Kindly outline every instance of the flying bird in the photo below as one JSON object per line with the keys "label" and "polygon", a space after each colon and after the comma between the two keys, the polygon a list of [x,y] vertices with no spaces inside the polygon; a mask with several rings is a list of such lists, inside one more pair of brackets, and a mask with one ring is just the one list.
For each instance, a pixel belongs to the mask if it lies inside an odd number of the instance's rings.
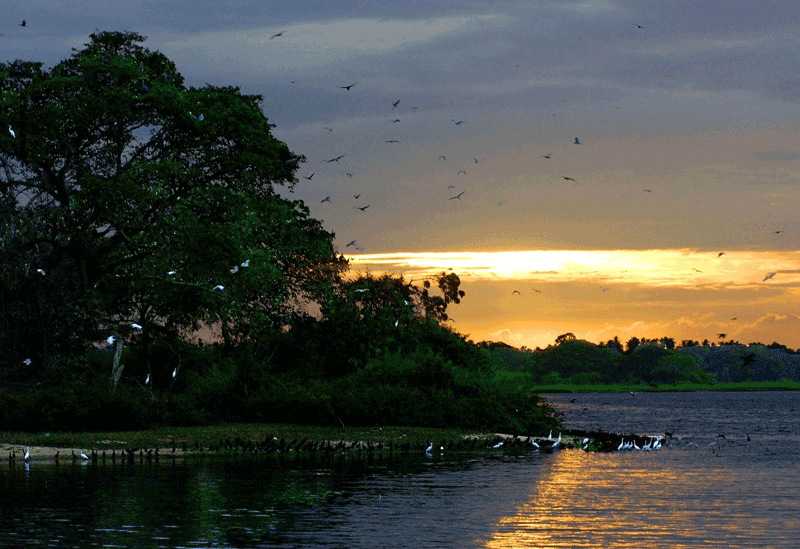
{"label": "flying bird", "polygon": [[398,118],[399,119],[395,119],[391,122],[395,123],[398,123],[402,121]]}
{"label": "flying bird", "polygon": [[355,199],[360,199],[358,198],[362,195],[360,194],[356,194],[358,195],[353,195]]}
{"label": "flying bird", "polygon": [[717,336],[719,339],[723,339],[725,338],[727,334],[725,333],[718,333]]}
{"label": "flying bird", "polygon": [[466,122],[464,120],[460,120],[460,121],[455,122],[455,124],[460,126],[462,124]]}
{"label": "flying bird", "polygon": [[351,88],[357,84],[355,83],[347,86],[340,86],[340,89],[347,89],[345,90],[350,91]]}
{"label": "flying bird", "polygon": [[385,141],[385,143],[400,143],[400,141],[396,140],[389,140]]}
{"label": "flying bird", "polygon": [[562,177],[564,180],[576,182],[577,181],[573,178],[565,176],[562,176]]}
{"label": "flying bird", "polygon": [[12,125],[9,125],[8,130],[12,137],[12,138],[16,138],[16,135],[11,126]]}
{"label": "flying bird", "polygon": [[653,191],[650,189],[643,189],[644,192],[652,193]]}
{"label": "flying bird", "polygon": [[578,137],[575,137],[574,144],[578,145],[581,144]]}
{"label": "flying bird", "polygon": [[269,38],[270,40],[275,38],[280,37],[284,34],[285,31],[282,31],[273,35]]}
{"label": "flying bird", "polygon": [[766,281],[774,277],[777,274],[774,272],[769,274],[761,281]]}
{"label": "flying bird", "polygon": [[393,109],[397,108],[401,100],[398,100],[392,103],[393,107]]}
{"label": "flying bird", "polygon": [[719,251],[718,258],[722,256],[723,255],[725,255],[725,252],[720,252]]}
{"label": "flying bird", "polygon": [[357,241],[355,240],[354,240],[350,242],[346,245],[346,247],[355,246]]}
{"label": "flying bird", "polygon": [[520,294],[521,296],[521,294],[518,290],[514,290],[512,293],[512,295],[516,293],[516,294]]}
{"label": "flying bird", "polygon": [[474,161],[476,164],[480,162],[476,159],[478,158],[474,158]]}
{"label": "flying bird", "polygon": [[701,270],[694,268],[693,269],[693,270],[699,273],[704,273]]}
{"label": "flying bird", "polygon": [[327,197],[320,202],[320,203],[331,202],[331,198],[332,197],[328,196]]}
{"label": "flying bird", "polygon": [[631,23],[636,26],[637,26],[637,28],[645,30],[649,32],[644,26],[635,23]]}
{"label": "flying bird", "polygon": [[358,209],[362,211],[362,212],[366,210],[366,209],[370,207],[369,203],[368,205],[367,205],[363,207],[355,207]]}
{"label": "flying bird", "polygon": [[447,158],[443,155],[440,155],[439,158],[439,160],[445,161],[446,159]]}
{"label": "flying bird", "polygon": [[462,173],[466,175],[467,173],[467,172],[463,170],[459,170],[457,173],[457,175],[463,174]]}
{"label": "flying bird", "polygon": [[310,180],[314,177],[315,173],[315,172],[313,173],[309,176],[303,176],[305,179]]}
{"label": "flying bird", "polygon": [[[784,231],[780,230],[776,231],[773,233],[776,234],[784,233]],[[13,136],[13,131],[12,134]],[[10,130],[10,127],[9,128]]]}
{"label": "flying bird", "polygon": [[455,185],[448,185],[448,190],[450,189],[454,189],[455,187]]}
{"label": "flying bird", "polygon": [[22,23],[19,24],[19,26],[23,27],[27,27],[27,25],[26,20],[23,20]]}
{"label": "flying bird", "polygon": [[460,200],[461,196],[467,191],[462,191],[462,192],[455,196],[450,198],[449,200],[458,199]]}
{"label": "flying bird", "polygon": [[533,288],[532,289],[533,291],[537,293],[541,293],[541,291],[537,289]]}
{"label": "flying bird", "polygon": [[173,372],[172,375],[173,378],[175,378],[177,374],[177,367],[176,367]]}
{"label": "flying bird", "polygon": [[549,159],[550,159],[553,153],[552,152],[545,155],[542,155],[542,158]]}
{"label": "flying bird", "polygon": [[350,178],[352,178],[352,174],[350,173],[346,173],[346,175]]}
{"label": "flying bird", "polygon": [[341,155],[326,161],[327,163],[336,162],[338,163],[340,159],[344,157],[346,155]]}

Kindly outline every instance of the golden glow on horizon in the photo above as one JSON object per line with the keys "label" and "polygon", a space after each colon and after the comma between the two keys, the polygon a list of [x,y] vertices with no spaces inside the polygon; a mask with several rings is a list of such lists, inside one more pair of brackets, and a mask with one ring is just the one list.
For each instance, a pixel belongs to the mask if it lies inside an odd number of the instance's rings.
{"label": "golden glow on horizon", "polygon": [[[742,251],[726,252],[720,257],[714,252],[685,249],[655,250],[551,250],[488,252],[402,253],[370,254],[348,256],[352,268],[357,271],[368,270],[375,273],[401,273],[408,276],[430,276],[450,269],[462,278],[496,279],[500,281],[531,280],[546,282],[594,282],[606,284],[624,283],[650,286],[697,287],[712,288],[749,287],[760,284],[780,285],[784,287],[800,284],[800,252],[770,251]],[[768,281],[763,280],[769,273],[778,273]]]}

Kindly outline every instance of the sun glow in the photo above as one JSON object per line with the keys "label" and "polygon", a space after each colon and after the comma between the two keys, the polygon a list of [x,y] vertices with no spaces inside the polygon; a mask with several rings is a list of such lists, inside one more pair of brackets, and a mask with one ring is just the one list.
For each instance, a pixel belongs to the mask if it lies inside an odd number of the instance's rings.
{"label": "sun glow", "polygon": [[[430,276],[443,271],[451,270],[464,278],[473,278],[507,280],[536,280],[546,282],[569,282],[584,281],[610,284],[621,283],[655,286],[721,288],[738,287],[762,284],[792,286],[800,283],[800,252],[754,251],[731,252],[720,255],[714,252],[686,249],[670,250],[594,250],[588,251],[554,250],[486,252],[411,253],[371,254],[347,256],[354,269],[375,272],[401,273],[412,277]],[[762,280],[771,272],[777,272],[775,277],[767,281]]]}

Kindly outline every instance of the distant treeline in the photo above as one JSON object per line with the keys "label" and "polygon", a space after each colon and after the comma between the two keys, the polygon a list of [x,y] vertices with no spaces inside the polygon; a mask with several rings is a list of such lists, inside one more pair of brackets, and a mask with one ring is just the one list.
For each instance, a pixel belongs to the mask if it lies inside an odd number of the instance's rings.
{"label": "distant treeline", "polygon": [[631,338],[624,348],[617,337],[601,345],[578,339],[569,333],[558,337],[555,344],[544,349],[517,349],[506,344],[484,342],[478,345],[492,350],[496,367],[503,369],[530,373],[535,384],[544,385],[567,384],[624,384],[651,383],[662,384],[800,380],[800,354],[780,344],[765,345],[760,343],[743,344],[733,341],[715,344],[685,340],[678,347],[671,338],[649,339]]}

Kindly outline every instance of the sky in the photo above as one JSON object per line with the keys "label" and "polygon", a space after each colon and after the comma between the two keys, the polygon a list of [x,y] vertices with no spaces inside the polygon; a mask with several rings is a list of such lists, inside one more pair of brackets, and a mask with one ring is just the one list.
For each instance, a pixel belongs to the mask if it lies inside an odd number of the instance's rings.
{"label": "sky", "polygon": [[389,2],[229,1],[38,1],[1,3],[0,58],[42,61],[50,67],[84,45],[95,30],[134,31],[149,37],[145,46],[172,59],[190,87],[239,85],[243,93],[263,95],[262,106],[276,137],[307,159],[298,172],[299,184],[286,197],[303,200],[336,238],[336,247],[358,272],[390,273],[417,281],[451,269],[460,276],[466,297],[448,310],[454,328],[475,341],[502,341],[515,346],[545,347],[566,331],[593,342],[636,337],[702,340],[777,343],[800,349],[800,137],[796,129],[800,120],[800,12],[788,1],[656,1]]}

